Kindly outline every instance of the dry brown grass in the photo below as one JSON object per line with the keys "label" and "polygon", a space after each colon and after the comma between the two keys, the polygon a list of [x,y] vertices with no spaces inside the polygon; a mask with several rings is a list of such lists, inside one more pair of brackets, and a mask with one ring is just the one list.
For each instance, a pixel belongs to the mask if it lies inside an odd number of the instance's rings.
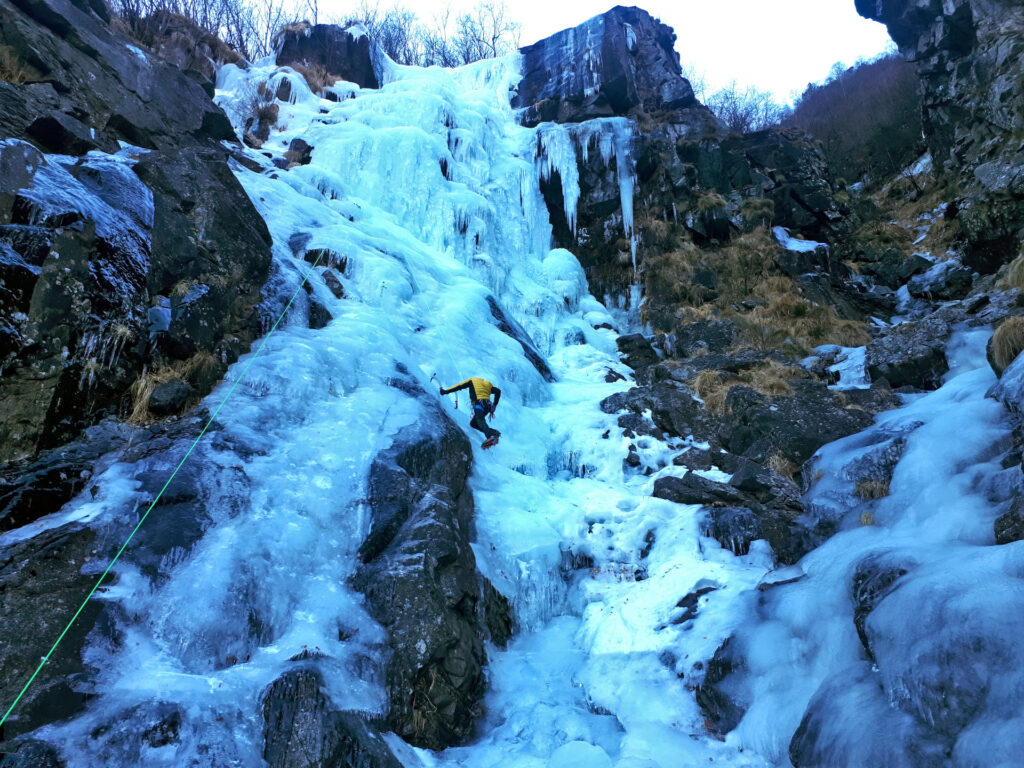
{"label": "dry brown grass", "polygon": [[1009,318],[996,329],[992,339],[992,355],[995,362],[1000,371],[1005,370],[1024,349],[1024,317],[1016,316]]}
{"label": "dry brown grass", "polygon": [[740,206],[740,213],[744,220],[752,224],[764,226],[769,226],[775,215],[775,206],[774,201],[768,198],[746,198]]}
{"label": "dry brown grass", "polygon": [[[714,311],[732,320],[740,329],[744,344],[763,350],[781,349],[795,355],[805,355],[813,348],[827,342],[857,347],[870,341],[865,323],[841,319],[832,308],[811,303],[802,297],[794,281],[777,271],[775,260],[779,247],[764,226],[737,237],[727,246],[714,250],[703,250],[688,242],[681,243],[675,250],[646,258],[644,275],[646,294],[651,305],[676,306],[676,317],[704,319]],[[693,276],[701,267],[709,267],[718,274],[719,284],[714,291],[693,282]],[[750,298],[763,305],[748,309],[741,304]]]}
{"label": "dry brown grass", "polygon": [[854,494],[863,501],[875,500],[883,498],[889,495],[890,485],[889,480],[883,480],[871,478],[865,478],[856,482]]}
{"label": "dry brown grass", "polygon": [[17,53],[12,47],[5,45],[0,45],[0,81],[16,84],[21,84],[29,82],[33,79],[33,70],[18,57]]}
{"label": "dry brown grass", "polygon": [[997,287],[1004,289],[1024,288],[1024,253],[1008,264],[1005,270],[997,282]]}
{"label": "dry brown grass", "polygon": [[313,93],[319,94],[326,88],[333,85],[340,78],[330,73],[323,65],[317,64],[311,64],[307,62],[299,63],[296,62],[290,65],[297,73],[303,76]]}
{"label": "dry brown grass", "polygon": [[777,453],[770,455],[765,464],[766,467],[775,471],[779,474],[788,479],[792,480],[800,468],[795,462]]}
{"label": "dry brown grass", "polygon": [[913,240],[911,234],[906,228],[890,222],[874,221],[863,225],[854,233],[853,239],[858,242],[871,245],[880,250],[892,248],[908,254]]}
{"label": "dry brown grass", "polygon": [[870,339],[865,323],[841,319],[831,307],[815,304],[803,298],[792,280],[782,275],[776,275],[760,281],[751,293],[752,297],[762,299],[765,304],[740,315],[730,317],[740,329],[743,337],[751,346],[763,350],[778,349],[803,356],[816,346],[829,342],[846,346],[858,346],[868,343]]}
{"label": "dry brown grass", "polygon": [[780,364],[775,361],[769,361],[734,376],[724,378],[720,373],[713,371],[703,371],[691,381],[691,387],[704,403],[707,409],[716,413],[724,412],[726,399],[730,390],[736,386],[745,385],[767,396],[783,396],[793,394],[788,382],[792,378],[798,378],[808,375],[802,370]]}
{"label": "dry brown grass", "polygon": [[648,298],[647,304],[665,305],[701,306],[709,299],[713,292],[703,286],[693,284],[693,274],[701,265],[705,255],[692,243],[687,241],[682,243],[674,250],[650,255],[644,258],[644,271],[645,293]]}
{"label": "dry brown grass", "polygon": [[175,379],[180,379],[189,383],[198,391],[186,406],[187,410],[198,402],[200,395],[221,377],[223,369],[209,352],[204,350],[197,353],[187,360],[175,362],[169,365],[163,365],[152,371],[145,370],[131,387],[130,392],[132,403],[130,413],[126,419],[128,423],[140,425],[149,424],[158,419],[149,412],[148,406],[149,400],[155,388],[159,385]]}
{"label": "dry brown grass", "polygon": [[726,199],[720,194],[714,191],[709,190],[699,194],[696,203],[696,210],[701,213],[706,213],[720,210],[726,207],[727,203]]}
{"label": "dry brown grass", "polygon": [[692,388],[704,403],[707,409],[720,414],[724,409],[725,399],[730,388],[736,385],[735,381],[727,383],[719,374],[713,371],[702,371],[691,383]]}

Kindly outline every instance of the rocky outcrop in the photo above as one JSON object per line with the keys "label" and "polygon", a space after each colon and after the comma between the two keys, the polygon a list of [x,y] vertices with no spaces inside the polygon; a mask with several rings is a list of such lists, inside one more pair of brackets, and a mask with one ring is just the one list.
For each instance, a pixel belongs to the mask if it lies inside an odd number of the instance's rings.
{"label": "rocky outcrop", "polygon": [[1024,151],[1019,138],[1024,122],[1024,10],[1016,0],[855,0],[860,14],[885,24],[904,56],[914,61],[922,84],[925,139],[940,175],[960,187],[963,196],[952,212],[959,216],[965,248],[965,266],[984,274],[994,272],[999,266],[1015,257],[1024,235]]}
{"label": "rocky outcrop", "polygon": [[315,24],[311,26],[307,21],[295,24],[287,25],[278,36],[276,42],[277,54],[276,61],[279,66],[298,66],[304,69],[316,67],[321,69],[325,78],[329,80],[345,80],[356,84],[362,88],[380,88],[379,76],[374,65],[374,52],[372,44],[363,27],[355,26],[344,29],[336,25]]}
{"label": "rocky outcrop", "polygon": [[[113,32],[108,25],[105,6],[56,0],[4,1],[0,42],[28,68],[24,83],[0,82],[0,138],[0,210],[0,364],[3,368],[0,462],[23,458],[65,442],[108,413],[125,413],[133,407],[128,389],[138,383],[138,397],[149,396],[149,387],[139,380],[143,371],[177,367],[196,397],[205,394],[260,331],[257,309],[270,266],[270,234],[230,169],[220,139],[235,139],[229,121],[196,80]],[[192,398],[175,397],[163,413],[178,412]],[[120,150],[119,140],[151,151]]]}
{"label": "rocky outcrop", "polygon": [[[631,289],[643,275],[647,283],[646,319],[657,332],[672,332],[674,313],[654,299],[650,283],[659,279],[654,261],[688,239],[702,246],[728,241],[734,235],[773,222],[818,240],[855,228],[855,216],[835,197],[829,169],[819,146],[798,132],[774,129],[742,135],[732,133],[694,98],[672,48],[674,33],[639,9],[619,7],[522,50],[525,72],[512,105],[523,109],[520,119],[529,126],[542,122],[577,123],[595,118],[627,118],[619,121],[595,121],[563,129],[543,128],[541,134],[541,161],[554,166],[541,182],[557,245],[573,250],[584,267],[592,294],[629,310]],[[711,266],[697,282],[705,295],[714,294],[717,278]],[[663,277],[674,282],[680,278],[677,270]]]}
{"label": "rocky outcrop", "polygon": [[470,467],[471,448],[466,436],[414,380],[400,369],[392,384],[420,400],[422,418],[396,435],[393,446],[376,458],[369,473],[371,530],[360,550],[361,566],[353,585],[365,594],[370,613],[387,631],[392,652],[384,678],[389,707],[385,720],[387,726],[412,744],[438,749],[465,741],[471,733],[485,688],[485,637],[503,645],[510,633],[509,603],[478,574],[471,546],[473,499],[466,485]]}
{"label": "rocky outcrop", "polygon": [[818,381],[792,378],[788,383],[794,394],[769,397],[745,386],[736,386],[730,389],[726,399],[722,444],[732,452],[763,463],[773,456],[790,462],[799,468],[822,445],[869,427],[873,420],[871,415],[859,409],[846,407],[840,397]]}
{"label": "rocky outcrop", "polygon": [[[115,461],[134,466],[138,505],[148,503],[164,490],[146,525],[139,529],[121,560],[156,585],[165,577],[166,557],[187,555],[209,525],[209,499],[198,464],[184,467],[166,488],[171,462],[179,460],[201,428],[201,414],[143,428],[130,428],[111,419],[87,429],[81,439],[0,471],[0,532],[19,527],[62,508],[76,494],[95,499],[107,490],[101,478],[104,469]],[[12,703],[27,681],[136,524],[141,512],[127,504],[120,514],[91,521],[65,523],[0,548],[0,699]],[[116,643],[115,623],[107,602],[90,599],[3,727],[3,738],[10,739],[80,711],[91,696],[91,676],[94,670],[83,660],[82,651],[91,640]],[[245,494],[244,473],[237,469],[230,472],[241,494]],[[116,583],[117,573],[110,573],[100,589]]]}
{"label": "rocky outcrop", "polygon": [[44,742],[33,740],[25,740],[18,742],[0,743],[0,761],[0,768],[64,768],[64,764],[55,748]]}
{"label": "rocky outcrop", "polygon": [[[54,641],[61,633],[98,578],[98,573],[82,572],[93,558],[109,556],[109,546],[101,546],[94,531],[79,523],[48,531],[0,550],[0,655],[4,662],[0,667],[0,697],[6,702],[13,702]],[[87,636],[97,623],[104,609],[101,602],[90,601],[3,726],[3,738],[8,739],[28,732],[43,724],[68,717],[83,708],[88,697],[81,685],[88,671],[81,657]]]}
{"label": "rocky outcrop", "polygon": [[700,114],[700,120],[713,125],[715,119],[696,99],[688,81],[683,78],[674,45],[676,37],[673,31],[639,8],[618,6],[607,12],[520,50],[523,57],[523,76],[513,100],[513,107],[525,110],[521,122],[531,126],[541,122],[578,122],[600,117],[633,115],[639,112],[660,116],[690,109]]}
{"label": "rocky outcrop", "polygon": [[0,350],[4,372],[0,392],[6,405],[0,418],[0,431],[5,435],[0,460],[20,459],[69,440],[107,413],[123,413],[130,405],[126,395],[146,367],[187,366],[197,394],[205,394],[260,331],[257,309],[270,263],[270,234],[218,150],[193,147],[147,153],[143,158],[91,156],[77,161],[43,155],[25,142],[0,142],[0,162],[7,171],[0,182],[0,242],[8,255],[0,265],[6,288],[0,290]]}
{"label": "rocky outcrop", "polygon": [[295,660],[296,667],[278,678],[262,695],[265,746],[263,756],[270,768],[304,768],[324,765],[360,766],[367,768],[401,768],[402,763],[396,758],[382,737],[357,714],[333,709],[325,693],[323,675],[316,669],[314,655]]}
{"label": "rocky outcrop", "polygon": [[617,413],[621,411],[640,417],[649,411],[655,427],[668,435],[685,438],[691,435],[699,440],[717,443],[720,423],[716,415],[709,412],[695,399],[689,391],[675,382],[656,382],[648,387],[638,387],[610,396],[601,402],[600,407],[606,413]]}
{"label": "rocky outcrop", "polygon": [[867,345],[866,364],[868,373],[873,381],[885,379],[892,388],[911,386],[922,389],[935,389],[941,386],[943,376],[949,369],[945,349],[950,330],[948,323],[940,316],[934,315],[920,321],[904,323],[889,328]]}
{"label": "rocky outcrop", "polygon": [[118,140],[149,149],[177,147],[187,144],[208,144],[235,136],[226,115],[214,105],[202,86],[160,58],[144,52],[110,30],[106,8],[102,3],[72,2],[68,0],[2,0],[0,7],[4,20],[0,40],[28,70],[24,83],[0,82],[0,136],[29,138],[45,151],[77,155],[93,148],[116,153]]}
{"label": "rocky outcrop", "polygon": [[215,88],[217,68],[226,63],[246,66],[244,58],[213,34],[201,28],[185,16],[165,10],[158,10],[134,24],[134,33],[153,53],[182,71],[190,78],[199,82],[208,96],[213,97]]}

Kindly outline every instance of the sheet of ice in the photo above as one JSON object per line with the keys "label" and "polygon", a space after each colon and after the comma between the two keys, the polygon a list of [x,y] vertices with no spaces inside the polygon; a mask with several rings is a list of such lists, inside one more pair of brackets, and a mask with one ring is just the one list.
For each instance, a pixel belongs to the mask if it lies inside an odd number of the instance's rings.
{"label": "sheet of ice", "polygon": [[577,208],[580,194],[579,181],[579,165],[587,163],[591,151],[596,148],[606,169],[615,161],[624,236],[630,243],[633,268],[636,269],[637,236],[634,230],[633,201],[635,182],[635,161],[632,151],[632,143],[636,125],[627,118],[617,117],[590,120],[582,123],[567,124],[545,123],[537,127],[538,143],[537,161],[540,180],[548,181],[556,172],[560,176],[566,217],[571,234],[577,236]]}
{"label": "sheet of ice", "polygon": [[[963,765],[983,765],[988,758],[981,734],[1003,733],[1002,747],[1022,742],[1018,736],[1006,739],[1006,717],[1020,724],[1020,713],[1008,714],[1006,694],[979,701],[976,687],[992,685],[1005,668],[1020,670],[1019,618],[1022,590],[1020,576],[1024,549],[992,548],[992,522],[1007,499],[1021,490],[1019,480],[1006,474],[996,459],[1010,444],[1010,425],[1001,404],[984,396],[994,377],[983,357],[989,330],[958,329],[948,347],[954,368],[941,389],[912,399],[905,408],[879,415],[871,428],[821,448],[808,469],[816,479],[805,501],[813,518],[834,521],[841,531],[800,561],[807,578],[771,588],[760,601],[758,622],[742,628],[735,640],[748,662],[737,694],[749,709],[727,742],[755,750],[781,765],[787,765],[790,741],[810,702],[834,751],[817,759],[840,768],[874,764],[884,755],[887,764],[907,766],[921,732],[910,717],[950,717],[948,704],[937,704],[932,697],[944,674],[956,676],[968,711],[955,714],[973,735],[956,746]],[[912,572],[869,616],[868,628],[877,658],[874,668],[865,663],[865,651],[854,628],[851,579],[856,568],[880,567],[891,562]],[[867,479],[889,486],[881,499],[859,494],[858,483]],[[1003,648],[1008,642],[1016,651],[971,652],[969,648]],[[878,693],[881,682],[899,693],[888,699]],[[1021,685],[1019,671],[1005,685]]]}
{"label": "sheet of ice", "polygon": [[792,237],[787,229],[781,226],[775,226],[772,230],[774,236],[779,244],[785,249],[796,252],[812,252],[820,248],[829,249],[826,244],[813,241],[803,240]]}
{"label": "sheet of ice", "polygon": [[837,390],[866,389],[870,387],[871,381],[866,369],[866,347],[839,347],[836,362],[827,369],[839,375],[839,381],[830,388]]}

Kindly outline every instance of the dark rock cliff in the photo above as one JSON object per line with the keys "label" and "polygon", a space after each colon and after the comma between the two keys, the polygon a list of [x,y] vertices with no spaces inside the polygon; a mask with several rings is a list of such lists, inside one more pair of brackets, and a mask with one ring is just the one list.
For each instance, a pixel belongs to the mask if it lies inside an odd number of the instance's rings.
{"label": "dark rock cliff", "polygon": [[[24,67],[20,82],[0,82],[0,276],[0,365],[3,369],[0,461],[19,459],[62,444],[108,413],[128,413],[148,391],[143,372],[161,370],[185,380],[193,396],[204,395],[260,332],[257,307],[270,268],[269,232],[231,171],[222,141],[236,139],[228,119],[196,80],[112,31],[104,4],[73,3],[68,0],[4,0],[0,41]],[[119,141],[137,149],[120,149]]]}
{"label": "dark rock cliff", "polygon": [[669,119],[692,110],[695,116],[713,123],[709,110],[698,102],[688,81],[682,78],[677,54],[674,49],[675,35],[671,28],[653,19],[647,12],[635,7],[616,6],[609,11],[522,49],[523,76],[512,105],[525,110],[521,121],[528,126],[543,122],[578,122],[598,117],[644,113]]}
{"label": "dark rock cliff", "polygon": [[317,67],[323,70],[324,75],[334,79],[350,81],[363,88],[379,88],[380,82],[374,64],[374,54],[370,38],[358,27],[343,29],[339,26],[322,24],[312,25],[304,22],[285,27],[277,38],[277,63],[281,66]]}
{"label": "dark rock cliff", "polygon": [[[613,128],[568,128],[576,158],[579,194],[574,222],[569,220],[560,170],[555,169],[542,185],[557,244],[572,249],[584,266],[592,293],[609,302],[629,307],[629,287],[657,274],[649,265],[684,240],[703,246],[729,241],[734,236],[771,221],[813,239],[831,238],[854,229],[857,221],[849,207],[837,199],[829,169],[817,144],[798,132],[770,129],[746,135],[732,133],[696,98],[681,71],[672,30],[639,8],[618,7],[522,50],[524,75],[513,101],[525,125],[549,122],[572,124],[596,118],[630,118],[631,134],[610,160],[605,150],[595,151]],[[647,317],[659,331],[670,331],[658,318],[670,312],[647,290]],[[630,178],[634,221],[630,233],[622,204],[622,178]],[[842,279],[828,282],[842,292]]]}
{"label": "dark rock cliff", "polygon": [[1019,141],[1024,122],[1024,9],[1016,0],[856,0],[856,8],[863,16],[884,23],[904,56],[915,62],[922,83],[925,138],[937,168],[949,184],[959,187],[962,196],[957,206],[966,253],[965,264],[978,271],[988,274],[1016,256],[1024,238],[1024,149]]}

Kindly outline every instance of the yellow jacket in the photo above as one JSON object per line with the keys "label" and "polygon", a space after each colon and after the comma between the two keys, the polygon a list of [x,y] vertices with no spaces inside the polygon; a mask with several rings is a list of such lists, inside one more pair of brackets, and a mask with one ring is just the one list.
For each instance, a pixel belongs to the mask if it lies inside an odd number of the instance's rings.
{"label": "yellow jacket", "polygon": [[485,379],[477,377],[472,377],[450,388],[441,388],[441,394],[445,395],[465,389],[469,389],[472,401],[489,399],[492,393],[494,394],[494,406],[497,405],[501,395],[501,390]]}

